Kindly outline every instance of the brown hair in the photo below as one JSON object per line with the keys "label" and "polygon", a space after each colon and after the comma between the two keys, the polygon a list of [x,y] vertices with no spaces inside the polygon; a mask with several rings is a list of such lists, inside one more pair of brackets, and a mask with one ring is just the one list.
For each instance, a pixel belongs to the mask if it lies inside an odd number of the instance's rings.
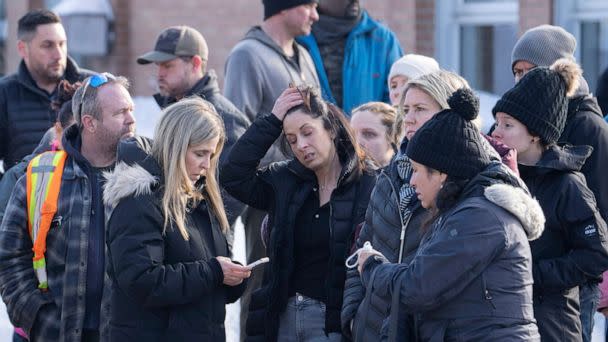
{"label": "brown hair", "polygon": [[351,115],[351,119],[356,113],[366,111],[381,115],[381,123],[385,126],[386,138],[395,149],[399,146],[401,138],[402,124],[397,124],[398,119],[401,123],[404,119],[397,115],[397,109],[394,107],[383,102],[368,102],[352,110]]}

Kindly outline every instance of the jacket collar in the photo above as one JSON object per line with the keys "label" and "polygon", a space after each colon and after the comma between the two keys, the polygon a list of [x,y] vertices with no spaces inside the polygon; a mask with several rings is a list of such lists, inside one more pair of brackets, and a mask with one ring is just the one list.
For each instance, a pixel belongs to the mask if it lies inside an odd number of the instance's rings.
{"label": "jacket collar", "polygon": [[[209,70],[183,97],[198,96],[204,99],[208,99],[220,93],[219,86],[216,74],[214,70]],[[159,92],[153,96],[158,105],[162,108],[164,108],[178,101],[175,97],[163,97]]]}
{"label": "jacket collar", "polygon": [[523,173],[535,173],[541,175],[557,171],[567,172],[580,171],[586,160],[591,154],[593,150],[592,147],[585,145],[575,146],[567,145],[560,147],[561,146],[552,145],[543,153],[540,160],[533,166],[519,165],[520,171]]}
{"label": "jacket collar", "polygon": [[[18,70],[17,77],[18,81],[24,86],[33,91],[43,96],[47,97],[50,95],[38,87],[26,66],[24,61],[21,59]],[[72,58],[68,56],[67,59],[65,72],[62,78],[67,80],[72,83],[81,80],[81,74],[83,70],[80,69],[76,63]]]}

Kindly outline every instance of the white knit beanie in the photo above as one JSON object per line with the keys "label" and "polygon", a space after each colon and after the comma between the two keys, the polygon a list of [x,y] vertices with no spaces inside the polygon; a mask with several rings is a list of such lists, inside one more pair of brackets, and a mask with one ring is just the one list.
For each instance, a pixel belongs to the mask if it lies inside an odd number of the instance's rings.
{"label": "white knit beanie", "polygon": [[414,54],[408,54],[395,61],[391,67],[388,79],[389,88],[392,77],[400,75],[405,76],[410,80],[429,73],[439,70],[439,66],[436,60],[430,57]]}

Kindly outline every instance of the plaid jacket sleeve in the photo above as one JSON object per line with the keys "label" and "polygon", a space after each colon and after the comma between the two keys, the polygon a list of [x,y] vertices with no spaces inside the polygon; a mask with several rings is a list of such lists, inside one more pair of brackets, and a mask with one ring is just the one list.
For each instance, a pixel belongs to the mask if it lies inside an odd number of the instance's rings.
{"label": "plaid jacket sleeve", "polygon": [[[22,328],[29,334],[34,333],[33,340],[48,340],[54,336],[59,336],[59,325],[60,317],[59,312],[49,292],[43,293],[37,288],[38,282],[32,265],[33,251],[33,245],[27,229],[26,202],[26,177],[22,176],[15,186],[0,228],[0,294],[7,307],[10,320],[14,325]],[[36,321],[38,311],[44,311],[40,318]],[[35,320],[38,325],[33,327]]]}

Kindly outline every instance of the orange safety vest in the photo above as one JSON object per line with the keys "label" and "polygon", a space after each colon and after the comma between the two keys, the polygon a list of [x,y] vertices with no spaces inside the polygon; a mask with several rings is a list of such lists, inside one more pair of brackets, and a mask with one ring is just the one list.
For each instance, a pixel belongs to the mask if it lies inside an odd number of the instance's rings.
{"label": "orange safety vest", "polygon": [[48,282],[47,278],[45,257],[46,247],[46,238],[52,222],[58,208],[58,199],[64,166],[68,154],[64,151],[50,151],[38,155],[29,162],[26,175],[27,207],[28,228],[33,245],[33,266],[39,283],[38,288],[43,291],[48,291]]}

